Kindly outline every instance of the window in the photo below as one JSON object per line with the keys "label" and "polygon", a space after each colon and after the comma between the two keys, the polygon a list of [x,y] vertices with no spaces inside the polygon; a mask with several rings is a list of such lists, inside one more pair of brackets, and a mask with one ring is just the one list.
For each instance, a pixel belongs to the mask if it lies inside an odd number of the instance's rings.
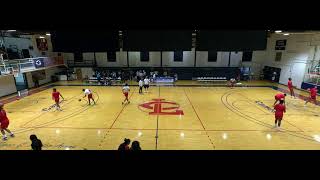
{"label": "window", "polygon": [[175,51],[174,54],[174,61],[181,62],[183,61],[183,51]]}
{"label": "window", "polygon": [[110,51],[108,52],[107,53],[107,58],[108,62],[116,62],[116,52],[114,51]]}
{"label": "window", "polygon": [[208,51],[208,62],[216,62],[217,60],[217,52],[215,51]]}
{"label": "window", "polygon": [[247,52],[243,52],[242,59],[243,62],[248,62],[252,61],[252,56],[253,52],[251,51],[245,51]]}
{"label": "window", "polygon": [[276,61],[281,61],[282,53],[283,52],[276,52],[275,62]]}
{"label": "window", "polygon": [[83,53],[81,52],[75,52],[74,55],[74,61],[78,62],[82,62],[83,60]]}
{"label": "window", "polygon": [[149,52],[147,51],[144,51],[140,52],[140,61],[144,62],[148,62],[149,60]]}

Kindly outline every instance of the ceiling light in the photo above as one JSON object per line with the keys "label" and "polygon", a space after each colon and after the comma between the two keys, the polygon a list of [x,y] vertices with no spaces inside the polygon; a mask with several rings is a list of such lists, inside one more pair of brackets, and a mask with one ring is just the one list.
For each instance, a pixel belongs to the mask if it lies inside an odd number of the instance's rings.
{"label": "ceiling light", "polygon": [[7,30],[7,32],[15,32],[17,30]]}
{"label": "ceiling light", "polygon": [[38,37],[43,39],[46,38],[42,36]]}
{"label": "ceiling light", "polygon": [[287,36],[291,34],[288,33],[284,33],[283,35]]}
{"label": "ceiling light", "polygon": [[279,30],[274,31],[277,33],[281,33],[283,31]]}
{"label": "ceiling light", "polygon": [[46,33],[47,36],[51,36],[51,34],[50,33]]}

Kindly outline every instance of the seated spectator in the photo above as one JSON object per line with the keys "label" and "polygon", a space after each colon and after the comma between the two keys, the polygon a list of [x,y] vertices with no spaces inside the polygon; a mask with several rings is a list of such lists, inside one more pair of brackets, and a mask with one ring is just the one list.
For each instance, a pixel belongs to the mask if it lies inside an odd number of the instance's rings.
{"label": "seated spectator", "polygon": [[135,151],[140,151],[141,150],[140,143],[137,141],[136,141],[132,142],[132,144],[130,150]]}
{"label": "seated spectator", "polygon": [[42,145],[43,147],[41,140],[36,137],[38,136],[34,135],[32,135],[31,134],[30,139],[32,143],[31,146],[33,150],[42,150]]}
{"label": "seated spectator", "polygon": [[130,149],[129,145],[131,141],[132,140],[128,139],[125,138],[123,143],[119,145],[118,150],[121,151],[130,150]]}

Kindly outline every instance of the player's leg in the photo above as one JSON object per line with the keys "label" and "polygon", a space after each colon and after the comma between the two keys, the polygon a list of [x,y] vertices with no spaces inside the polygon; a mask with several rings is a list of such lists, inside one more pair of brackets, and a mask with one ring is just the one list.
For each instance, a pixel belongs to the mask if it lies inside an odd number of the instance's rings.
{"label": "player's leg", "polygon": [[0,129],[0,130],[2,134],[3,137],[2,138],[3,140],[7,140],[7,137],[4,130],[1,128]]}
{"label": "player's leg", "polygon": [[95,105],[96,103],[93,97],[91,97],[91,98],[94,103]]}
{"label": "player's leg", "polygon": [[277,117],[275,120],[275,127],[277,127]]}
{"label": "player's leg", "polygon": [[295,97],[293,96],[295,96],[293,88],[291,88],[290,91],[291,96]]}
{"label": "player's leg", "polygon": [[4,128],[5,131],[9,133],[11,137],[14,137],[14,135],[10,130],[6,128],[5,130]]}
{"label": "player's leg", "polygon": [[57,110],[61,109],[59,104],[59,100],[55,100],[56,106],[56,110]]}
{"label": "player's leg", "polygon": [[279,118],[278,121],[278,127],[282,126],[281,125],[281,122],[282,118]]}
{"label": "player's leg", "polygon": [[309,97],[306,102],[305,105],[309,102],[310,102],[311,98],[312,97]]}
{"label": "player's leg", "polygon": [[126,95],[126,99],[129,104],[130,102],[128,98],[128,92]]}
{"label": "player's leg", "polygon": [[124,104],[126,102],[127,98],[126,94],[124,93],[125,98],[123,102],[121,103]]}

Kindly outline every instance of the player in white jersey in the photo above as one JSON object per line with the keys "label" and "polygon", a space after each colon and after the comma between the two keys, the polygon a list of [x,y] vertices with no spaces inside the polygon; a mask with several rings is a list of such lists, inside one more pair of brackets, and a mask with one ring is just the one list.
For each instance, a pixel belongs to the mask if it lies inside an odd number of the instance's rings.
{"label": "player in white jersey", "polygon": [[126,100],[129,104],[130,102],[128,98],[128,96],[130,89],[127,83],[126,83],[124,87],[123,86],[122,91],[125,97],[125,100],[121,103],[124,104],[125,102]]}
{"label": "player in white jersey", "polygon": [[147,76],[144,80],[144,87],[146,92],[148,92],[148,91],[150,80]]}
{"label": "player in white jersey", "polygon": [[142,94],[143,82],[140,78],[139,83],[139,94]]}
{"label": "player in white jersey", "polygon": [[96,103],[93,97],[92,91],[89,89],[84,89],[82,90],[84,93],[84,97],[83,97],[84,99],[87,95],[88,97],[89,105],[91,105],[91,101],[92,99],[95,105]]}

